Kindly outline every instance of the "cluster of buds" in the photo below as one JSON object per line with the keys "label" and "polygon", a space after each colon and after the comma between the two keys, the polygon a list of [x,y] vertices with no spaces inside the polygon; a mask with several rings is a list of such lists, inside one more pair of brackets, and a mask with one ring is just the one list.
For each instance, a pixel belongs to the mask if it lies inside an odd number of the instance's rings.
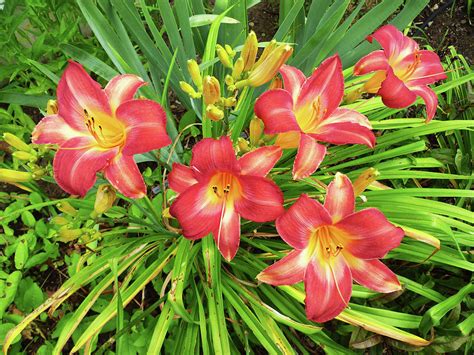
{"label": "cluster of buds", "polygon": [[[206,115],[210,120],[218,121],[224,118],[224,109],[226,108],[235,106],[236,102],[235,97],[221,97],[221,85],[218,79],[213,76],[207,75],[203,78],[199,69],[198,63],[194,60],[188,60],[188,70],[192,80],[196,88],[189,84],[183,81],[180,82],[181,89],[189,95],[192,99],[202,98],[206,106]],[[218,49],[225,52],[225,58],[221,52],[220,57],[227,59],[226,63],[232,67],[232,64],[230,54],[223,47],[219,46]],[[227,46],[231,54],[233,53],[231,47]]]}
{"label": "cluster of buds", "polygon": [[258,48],[259,44],[255,33],[251,31],[245,42],[240,56],[232,67],[232,75],[225,78],[230,91],[238,90],[246,86],[257,87],[262,85],[273,79],[282,65],[286,62],[293,52],[292,46],[272,40],[264,49],[257,61]]}
{"label": "cluster of buds", "polygon": [[13,150],[12,155],[16,160],[28,166],[28,171],[21,171],[10,169],[0,169],[0,182],[2,182],[14,185],[26,191],[31,191],[28,187],[22,184],[40,179],[45,174],[45,170],[39,167],[36,163],[38,159],[38,152],[33,149],[30,145],[26,143],[20,138],[10,133],[3,133],[3,139],[11,148]]}

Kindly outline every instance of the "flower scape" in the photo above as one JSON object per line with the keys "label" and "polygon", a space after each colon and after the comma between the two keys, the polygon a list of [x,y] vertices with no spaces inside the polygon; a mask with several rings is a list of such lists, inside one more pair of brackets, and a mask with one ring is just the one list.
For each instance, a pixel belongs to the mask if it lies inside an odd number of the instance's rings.
{"label": "flower scape", "polygon": [[[334,319],[377,334],[374,339],[390,338],[392,342],[406,343],[407,349],[429,346],[426,330],[419,336],[393,325],[394,311],[367,307],[359,298],[380,300],[379,307],[408,291],[425,287],[397,275],[402,265],[389,259],[404,247],[403,237],[439,247],[439,239],[404,225],[393,206],[398,191],[378,181],[380,173],[374,166],[385,157],[399,157],[383,150],[390,143],[380,132],[383,116],[373,120],[369,108],[400,110],[424,101],[427,114],[412,119],[414,127],[430,126],[438,108],[438,93],[431,85],[448,78],[436,52],[425,49],[392,25],[381,26],[366,38],[374,50],[361,55],[352,67],[346,63],[342,52],[324,56],[314,67],[302,64],[292,44],[275,40],[260,42],[252,31],[239,46],[208,44],[200,61],[185,56],[186,47],[175,51],[172,60],[187,70],[182,81],[171,68],[158,84],[134,74],[109,75],[104,89],[84,68],[91,69],[90,62],[70,60],[58,81],[56,97],[31,134],[32,146],[12,135],[3,136],[16,152],[29,159],[30,172],[0,168],[0,181],[28,190],[48,172],[37,165],[48,154],[54,155],[51,172],[57,185],[70,196],[61,200],[60,213],[51,219],[60,241],[99,251],[102,240],[118,238],[105,260],[96,263],[92,254],[78,261],[76,275],[7,334],[3,344],[5,354],[22,331],[45,310],[55,311],[67,298],[87,284],[97,287],[97,293],[90,293],[59,336],[54,353],[60,353],[75,333],[71,352],[92,350],[100,330],[116,317],[117,347],[125,348],[120,339],[124,326],[124,309],[135,302],[143,307],[136,295],[157,294],[161,301],[143,318],[155,314],[148,353],[158,354],[163,344],[178,353],[178,344],[164,340],[170,326],[181,318],[200,344],[186,349],[202,346],[206,353],[230,353],[234,342],[256,338],[269,353],[286,353],[292,346],[285,340],[299,338],[293,330],[309,336],[317,344],[337,352],[342,349],[322,331]],[[179,86],[178,99],[197,109],[176,127],[166,100],[169,85]],[[114,294],[109,300],[85,328],[76,328],[103,292]],[[352,165],[349,150],[381,157],[365,160],[362,168]],[[81,223],[81,204],[91,200],[93,208],[86,216],[95,223]],[[126,226],[114,235],[113,223],[105,222],[104,217],[126,219]],[[298,304],[287,306],[282,294],[305,305],[300,318]],[[114,59],[125,69],[137,64],[118,55]],[[386,199],[378,204],[371,203],[374,190]],[[254,334],[240,332],[240,325],[245,323]],[[227,338],[227,328],[234,327],[237,335]],[[164,96],[149,95],[156,85]],[[111,272],[102,279],[92,279],[107,269]],[[438,297],[436,292],[423,291],[426,298]],[[276,323],[295,328],[283,332]],[[99,75],[106,68],[94,62]],[[138,269],[136,278],[124,270]],[[426,214],[432,229],[437,222]],[[402,119],[393,119],[393,125],[403,125]],[[157,69],[157,63],[150,63],[150,73]],[[243,320],[227,322],[237,315]],[[162,273],[169,275],[153,283]],[[408,158],[397,163],[411,164]],[[406,148],[399,144],[397,152]]]}

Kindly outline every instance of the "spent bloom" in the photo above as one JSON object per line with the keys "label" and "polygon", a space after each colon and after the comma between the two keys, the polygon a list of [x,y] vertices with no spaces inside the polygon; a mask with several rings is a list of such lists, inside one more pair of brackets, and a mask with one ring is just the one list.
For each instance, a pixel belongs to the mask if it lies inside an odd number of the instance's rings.
{"label": "spent bloom", "polygon": [[146,187],[141,174],[132,156],[160,148],[171,143],[166,131],[166,114],[160,105],[153,101],[144,99],[134,99],[135,92],[146,83],[137,76],[127,74],[114,77],[104,89],[88,75],[81,65],[71,61],[60,79],[57,90],[58,112],[44,117],[36,127],[32,135],[32,142],[38,144],[57,144],[59,148],[53,162],[54,175],[57,182],[62,189],[71,194],[84,196],[95,183],[97,171],[103,171],[105,176],[115,188],[128,197],[139,198],[146,194]]}
{"label": "spent bloom", "polygon": [[356,111],[339,107],[343,97],[344,85],[341,62],[338,55],[334,55],[323,62],[313,73],[310,77],[306,78],[302,72],[296,68],[284,64],[280,70],[284,84],[284,89],[275,89],[267,91],[258,98],[255,105],[255,114],[264,121],[266,134],[279,134],[275,143],[283,148],[298,148],[293,170],[293,179],[301,179],[307,177],[317,169],[326,154],[326,147],[318,142],[326,142],[336,144],[364,144],[372,148],[376,141],[367,117]]}
{"label": "spent bloom", "polygon": [[283,195],[278,186],[266,176],[281,156],[282,152],[280,148],[275,146],[262,147],[245,154],[241,158],[237,159],[229,137],[223,137],[217,140],[210,138],[203,139],[193,147],[190,166],[174,163],[173,168],[169,176],[169,187],[180,194],[170,208],[171,215],[177,218],[183,230],[183,235],[187,238],[193,240],[201,238],[212,233],[219,249],[224,258],[229,261],[235,257],[240,241],[240,217],[257,222],[265,222],[274,220],[283,213]]}
{"label": "spent bloom", "polygon": [[428,50],[420,50],[417,42],[405,35],[392,25],[387,25],[380,28],[373,34],[367,38],[370,43],[374,38],[384,49],[374,51],[361,59],[355,64],[354,75],[362,75],[373,72],[375,73],[364,86],[364,90],[370,93],[376,93],[381,96],[385,105],[392,108],[403,108],[412,105],[418,96],[422,97],[426,105],[428,122],[435,116],[438,99],[436,93],[427,86],[447,77],[437,54]]}
{"label": "spent bloom", "polygon": [[276,229],[284,241],[294,248],[289,254],[260,273],[257,277],[260,281],[274,285],[290,285],[304,280],[306,295],[306,312],[309,319],[318,322],[325,322],[339,315],[348,304],[352,291],[352,279],[366,287],[382,293],[388,293],[401,289],[400,285],[395,274],[378,259],[382,258],[392,249],[398,246],[404,235],[402,229],[391,224],[379,210],[371,207],[354,213],[354,191],[351,182],[345,175],[337,173],[333,182],[329,185],[324,205],[303,194],[276,222]]}

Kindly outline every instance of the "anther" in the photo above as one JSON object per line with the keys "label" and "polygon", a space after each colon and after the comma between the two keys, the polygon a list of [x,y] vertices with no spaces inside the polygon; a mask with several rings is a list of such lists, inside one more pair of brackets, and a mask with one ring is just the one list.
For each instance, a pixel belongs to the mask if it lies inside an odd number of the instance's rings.
{"label": "anther", "polygon": [[216,195],[218,191],[218,190],[217,186],[213,185],[215,186],[212,186],[213,191]]}
{"label": "anther", "polygon": [[230,191],[230,186],[232,185],[228,184],[227,183],[226,188],[223,189],[224,194],[225,193],[229,193]]}

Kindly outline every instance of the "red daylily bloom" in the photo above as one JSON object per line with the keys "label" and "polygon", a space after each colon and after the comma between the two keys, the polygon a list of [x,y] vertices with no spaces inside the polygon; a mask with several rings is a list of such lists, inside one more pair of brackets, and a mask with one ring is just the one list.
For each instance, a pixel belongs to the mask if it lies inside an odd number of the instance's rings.
{"label": "red daylily bloom", "polygon": [[379,210],[371,207],[354,213],[355,202],[353,187],[350,181],[345,175],[338,173],[328,187],[324,206],[306,195],[301,195],[297,202],[276,220],[276,227],[283,240],[295,249],[289,254],[260,273],[257,277],[260,281],[274,285],[288,285],[304,281],[306,293],[305,305],[308,318],[317,322],[325,322],[337,316],[348,304],[352,291],[352,279],[364,286],[382,293],[392,292],[400,289],[400,285],[395,274],[377,259],[384,257],[388,251],[398,246],[404,235],[403,230],[391,224]]}
{"label": "red daylily bloom", "polygon": [[383,49],[372,52],[361,59],[354,67],[354,75],[360,75],[375,72],[374,76],[363,86],[367,92],[380,94],[385,105],[392,108],[403,108],[412,105],[418,96],[422,97],[426,105],[428,122],[435,116],[438,99],[436,94],[428,85],[447,78],[437,53],[427,50],[420,50],[416,41],[404,35],[394,25],[387,25],[380,28],[372,35],[367,38],[370,43],[375,38]]}
{"label": "red daylily bloom", "polygon": [[364,144],[370,147],[375,146],[375,138],[367,117],[353,110],[338,107],[342,101],[344,90],[344,85],[341,62],[338,55],[334,55],[323,62],[313,73],[309,78],[305,78],[304,74],[296,68],[284,64],[280,70],[284,84],[284,89],[275,89],[267,91],[258,98],[255,105],[255,114],[264,121],[266,134],[279,134],[275,143],[283,148],[298,148],[293,170],[293,179],[301,179],[310,175],[318,168],[326,153],[326,147],[317,141],[338,144]]}
{"label": "red daylily bloom", "polygon": [[190,167],[175,163],[169,177],[169,187],[180,194],[170,208],[170,214],[177,218],[183,229],[183,233],[186,238],[193,240],[201,238],[212,232],[219,250],[226,260],[232,260],[238,249],[240,238],[240,217],[257,222],[265,222],[274,220],[284,212],[283,205],[283,194],[277,185],[271,180],[265,177],[282,155],[281,148],[274,146],[262,147],[245,154],[237,160],[230,139],[225,136],[218,140],[207,138],[202,140],[193,147]]}
{"label": "red daylily bloom", "polygon": [[36,127],[32,135],[32,142],[38,144],[58,144],[59,148],[53,161],[54,175],[57,182],[62,189],[71,194],[84,196],[96,181],[96,173],[101,170],[114,187],[126,196],[133,198],[143,197],[146,193],[146,187],[141,174],[133,159],[133,155],[160,148],[172,143],[166,132],[166,114],[160,105],[153,101],[133,98],[138,88],[146,83],[140,78],[129,74],[116,76],[110,81],[104,90],[91,78],[80,64],[71,61],[60,79],[57,91],[59,113],[44,117]]}

